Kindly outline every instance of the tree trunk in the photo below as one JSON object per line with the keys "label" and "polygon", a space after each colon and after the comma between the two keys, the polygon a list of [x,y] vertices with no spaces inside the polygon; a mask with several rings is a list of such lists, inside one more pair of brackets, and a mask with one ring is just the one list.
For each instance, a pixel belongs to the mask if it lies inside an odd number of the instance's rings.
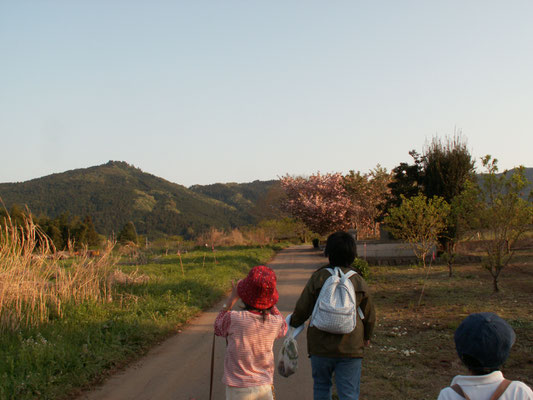
{"label": "tree trunk", "polygon": [[453,271],[452,271],[455,258],[456,245],[457,245],[453,240],[449,240],[446,244],[446,250],[448,257],[448,259],[449,277],[452,277]]}
{"label": "tree trunk", "polygon": [[417,307],[420,307],[421,302],[424,292],[425,288],[429,273],[429,266],[426,267],[426,259],[427,253],[424,253],[422,257],[423,265],[424,270],[426,270],[426,274],[421,292],[418,300]]}
{"label": "tree trunk", "polygon": [[498,276],[493,276],[493,288],[494,292],[499,292],[498,281]]}

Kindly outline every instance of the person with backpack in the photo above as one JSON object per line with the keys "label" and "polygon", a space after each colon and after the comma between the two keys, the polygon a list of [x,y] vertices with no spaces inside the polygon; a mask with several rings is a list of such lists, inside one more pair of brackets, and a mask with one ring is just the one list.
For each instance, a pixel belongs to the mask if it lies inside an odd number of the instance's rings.
{"label": "person with backpack", "polygon": [[329,264],[316,270],[309,279],[296,304],[289,325],[296,328],[304,324],[307,319],[311,318],[307,333],[307,349],[311,360],[314,400],[332,400],[332,378],[334,373],[337,392],[340,400],[358,400],[364,346],[369,346],[376,320],[375,311],[366,282],[351,266],[357,255],[355,239],[346,232],[336,232],[328,237],[324,254],[329,260]]}
{"label": "person with backpack", "polygon": [[[252,268],[246,278],[233,285],[233,290],[226,304],[215,320],[215,335],[225,337],[227,342],[224,364],[224,374],[222,380],[226,386],[226,400],[271,400],[275,399],[273,384],[274,365],[273,344],[275,340],[284,336],[287,331],[287,323],[276,307],[279,296],[276,286],[276,276],[273,270],[265,266],[257,266]],[[231,310],[240,298],[244,305],[243,309],[236,311]]]}
{"label": "person with backpack", "polygon": [[515,332],[507,322],[494,313],[488,312],[470,314],[459,326],[455,332],[454,339],[458,356],[469,371],[471,375],[459,375],[454,377],[450,386],[441,390],[438,400],[523,400],[533,400],[533,391],[525,384],[518,381],[510,381],[504,378],[500,369],[507,359],[511,348],[515,341]]}

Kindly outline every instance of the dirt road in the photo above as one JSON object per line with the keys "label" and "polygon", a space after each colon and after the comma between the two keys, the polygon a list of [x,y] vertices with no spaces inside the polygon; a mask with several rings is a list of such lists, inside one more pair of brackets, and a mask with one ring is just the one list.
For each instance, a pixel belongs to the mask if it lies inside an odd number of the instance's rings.
{"label": "dirt road", "polygon": [[[214,320],[223,303],[221,302],[194,320],[178,334],[152,350],[146,356],[126,370],[112,377],[102,386],[80,396],[78,400],[193,400],[208,400],[209,394],[210,360]],[[310,274],[320,265],[324,264],[326,260],[320,253],[308,246],[299,246],[283,250],[268,265],[276,271],[280,296],[278,307],[284,316],[290,313]],[[312,380],[309,360],[306,356],[306,348],[305,331],[297,338],[300,352],[299,368],[297,373],[286,379],[275,373],[274,383],[278,400],[291,399],[307,400],[312,398]],[[225,346],[225,339],[216,337],[214,390],[214,400],[225,400],[225,388],[221,381]],[[282,341],[278,340],[274,348],[277,362],[277,354]]]}

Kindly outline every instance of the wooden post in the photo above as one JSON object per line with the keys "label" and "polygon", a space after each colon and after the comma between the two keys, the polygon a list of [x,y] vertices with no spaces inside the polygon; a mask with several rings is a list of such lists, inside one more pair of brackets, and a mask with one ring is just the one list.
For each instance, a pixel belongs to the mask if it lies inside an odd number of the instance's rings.
{"label": "wooden post", "polygon": [[215,264],[219,264],[218,263],[216,259],[214,244],[212,244],[212,250]]}
{"label": "wooden post", "polygon": [[180,250],[178,250],[177,254],[179,258],[180,262],[181,269],[182,273],[182,276],[184,276],[184,270],[182,261],[181,254]]}

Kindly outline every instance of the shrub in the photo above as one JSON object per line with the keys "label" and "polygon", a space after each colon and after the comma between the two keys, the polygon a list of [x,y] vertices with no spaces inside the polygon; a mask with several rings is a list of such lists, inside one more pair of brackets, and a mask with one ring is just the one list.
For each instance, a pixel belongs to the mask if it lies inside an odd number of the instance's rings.
{"label": "shrub", "polygon": [[368,279],[370,275],[370,269],[367,261],[363,259],[357,258],[353,262],[352,266],[357,272],[360,275],[365,279]]}

